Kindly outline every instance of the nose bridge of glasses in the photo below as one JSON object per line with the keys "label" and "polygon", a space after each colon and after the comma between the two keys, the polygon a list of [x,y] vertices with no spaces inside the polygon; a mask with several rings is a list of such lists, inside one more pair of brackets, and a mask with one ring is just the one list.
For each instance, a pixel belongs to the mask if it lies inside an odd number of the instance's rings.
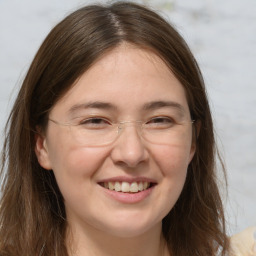
{"label": "nose bridge of glasses", "polygon": [[120,123],[119,121],[118,128],[118,134],[119,134],[123,131],[125,127],[133,127],[135,126],[138,133],[138,128],[141,128],[139,129],[140,131],[143,123],[142,121],[121,121]]}
{"label": "nose bridge of glasses", "polygon": [[118,128],[122,128],[121,129],[126,126],[140,126],[144,123],[143,122],[138,120],[136,121],[120,121],[118,125]]}

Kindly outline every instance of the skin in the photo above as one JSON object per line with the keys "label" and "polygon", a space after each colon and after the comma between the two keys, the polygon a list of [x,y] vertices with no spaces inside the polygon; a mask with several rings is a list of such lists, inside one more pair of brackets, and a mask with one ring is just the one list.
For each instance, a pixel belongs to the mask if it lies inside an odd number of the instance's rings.
{"label": "skin", "polygon": [[[158,101],[172,101],[177,103],[184,109],[178,118],[187,125],[179,125],[179,131],[169,144],[153,144],[141,138],[138,134],[135,126],[129,125],[123,130],[121,135],[112,144],[98,147],[82,146],[72,136],[69,128],[49,122],[46,132],[37,137],[36,152],[40,165],[46,169],[53,170],[58,184],[64,198],[69,228],[67,235],[67,244],[70,255],[124,255],[128,256],[143,255],[169,255],[161,234],[162,220],[173,207],[181,192],[185,181],[188,166],[195,152],[195,147],[192,137],[192,126],[190,122],[189,108],[183,87],[163,61],[151,51],[144,50],[127,44],[123,44],[105,55],[80,77],[76,83],[55,105],[50,113],[50,117],[63,123],[75,117],[80,115],[80,111],[70,114],[69,110],[75,105],[91,102],[106,102],[112,104],[115,108],[108,109],[90,108],[86,110],[92,114],[107,117],[119,122],[124,120],[129,121],[142,120],[149,118],[153,115],[164,115],[169,111],[173,111],[172,107],[157,108],[153,110],[146,110],[142,107],[149,102]],[[106,189],[98,184],[103,180],[121,176],[130,179],[144,177],[153,180],[156,184],[148,196],[136,203],[123,203],[105,193]]]}

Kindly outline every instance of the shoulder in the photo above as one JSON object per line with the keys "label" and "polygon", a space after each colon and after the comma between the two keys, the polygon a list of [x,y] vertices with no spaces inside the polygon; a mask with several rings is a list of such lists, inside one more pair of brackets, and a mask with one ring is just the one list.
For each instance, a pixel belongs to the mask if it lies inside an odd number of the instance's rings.
{"label": "shoulder", "polygon": [[241,232],[237,234],[232,236],[230,239],[231,252],[230,256],[256,256],[256,226],[254,227],[250,227]]}

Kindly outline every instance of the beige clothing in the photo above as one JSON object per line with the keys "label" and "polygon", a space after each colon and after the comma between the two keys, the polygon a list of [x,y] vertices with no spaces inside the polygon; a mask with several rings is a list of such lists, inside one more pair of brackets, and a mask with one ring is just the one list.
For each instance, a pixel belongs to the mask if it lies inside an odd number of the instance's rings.
{"label": "beige clothing", "polygon": [[240,233],[237,234],[231,237],[230,242],[231,240],[231,252],[230,256],[256,256],[256,226],[254,227],[252,227],[248,228]]}

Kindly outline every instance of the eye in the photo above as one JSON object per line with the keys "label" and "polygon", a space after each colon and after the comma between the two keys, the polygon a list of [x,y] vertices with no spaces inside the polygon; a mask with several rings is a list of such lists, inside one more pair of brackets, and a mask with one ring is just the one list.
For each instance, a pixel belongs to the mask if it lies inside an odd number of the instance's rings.
{"label": "eye", "polygon": [[146,127],[150,128],[161,129],[167,129],[172,127],[175,123],[175,121],[170,117],[158,116],[160,117],[155,117],[150,119],[150,120],[145,123]]}
{"label": "eye", "polygon": [[82,128],[89,129],[103,129],[108,127],[111,126],[111,122],[104,118],[98,117],[90,117],[92,118],[87,118],[80,121],[78,125],[82,127]]}

